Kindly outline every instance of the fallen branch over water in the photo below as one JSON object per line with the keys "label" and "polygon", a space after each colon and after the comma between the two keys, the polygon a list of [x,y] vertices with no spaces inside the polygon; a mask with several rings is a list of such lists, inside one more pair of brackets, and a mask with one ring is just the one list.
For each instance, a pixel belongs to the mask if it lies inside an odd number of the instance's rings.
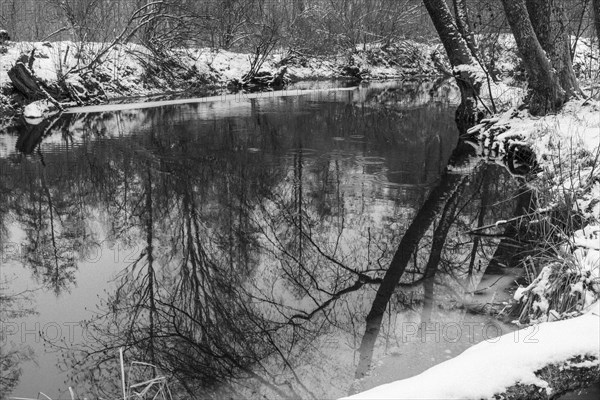
{"label": "fallen branch over water", "polygon": [[[467,231],[463,232],[463,234],[475,234],[478,232],[489,229],[494,228],[508,224],[514,222],[521,221],[532,216],[526,214],[522,215],[510,219],[497,221],[494,223],[483,226],[477,227]],[[547,210],[543,211],[538,211],[537,214],[544,214],[549,212],[552,210]],[[535,223],[539,223],[541,221],[538,219],[536,219]],[[527,223],[534,223],[534,221],[530,221]]]}

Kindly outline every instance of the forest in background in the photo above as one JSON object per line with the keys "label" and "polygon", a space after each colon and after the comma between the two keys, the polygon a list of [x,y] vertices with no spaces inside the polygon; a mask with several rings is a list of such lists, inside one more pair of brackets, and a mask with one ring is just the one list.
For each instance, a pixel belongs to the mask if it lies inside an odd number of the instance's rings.
{"label": "forest in background", "polygon": [[[126,39],[143,45],[157,52],[177,47],[206,47],[246,52],[253,51],[258,47],[282,47],[308,54],[321,54],[356,48],[360,44],[375,43],[385,45],[399,39],[436,40],[437,34],[421,0],[207,0],[203,1],[175,0],[0,0],[0,29],[7,29],[13,41],[52,41],[69,40],[79,42],[110,42]],[[475,34],[485,38],[492,47],[498,34],[510,32],[500,0],[468,1],[470,25]],[[561,0],[568,32],[574,36],[593,36],[594,23],[591,0]]]}

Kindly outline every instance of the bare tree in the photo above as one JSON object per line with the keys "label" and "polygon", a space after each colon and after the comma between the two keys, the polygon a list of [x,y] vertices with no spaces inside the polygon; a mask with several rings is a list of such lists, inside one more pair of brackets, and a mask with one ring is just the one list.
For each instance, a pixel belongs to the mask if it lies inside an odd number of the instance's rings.
{"label": "bare tree", "polygon": [[215,1],[210,3],[212,19],[208,22],[210,39],[211,47],[218,48],[229,49],[247,38],[247,26],[251,16],[252,11],[256,5],[256,0],[228,0],[224,1]]}
{"label": "bare tree", "polygon": [[249,80],[257,74],[268,57],[279,43],[282,38],[282,28],[281,23],[274,9],[261,6],[259,10],[256,21],[251,24],[249,28],[248,41],[252,49],[251,55],[249,57],[250,69],[242,79]]}
{"label": "bare tree", "polygon": [[[22,372],[22,364],[26,362],[34,359],[34,354],[30,347],[26,345],[23,340],[21,343],[13,343],[5,328],[0,331],[0,341],[2,344],[0,362],[0,392],[8,396],[19,383]],[[0,303],[2,307],[0,314],[0,324],[5,324],[34,313],[35,310],[25,306],[31,301],[28,292],[18,293],[11,292],[8,288],[11,283],[3,279],[0,283]]]}
{"label": "bare tree", "polygon": [[97,33],[96,28],[98,21],[94,21],[95,14],[103,0],[45,0],[50,4],[60,10],[68,25],[68,27],[73,33],[75,39],[81,42],[92,41]]}

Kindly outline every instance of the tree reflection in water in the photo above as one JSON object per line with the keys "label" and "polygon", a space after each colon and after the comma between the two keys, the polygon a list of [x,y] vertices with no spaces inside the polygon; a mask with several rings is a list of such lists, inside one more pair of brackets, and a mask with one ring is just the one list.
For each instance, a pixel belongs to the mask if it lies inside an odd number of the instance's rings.
{"label": "tree reflection in water", "polygon": [[[435,318],[435,301],[443,296],[460,301],[477,264],[493,251],[495,239],[482,238],[475,244],[463,233],[475,224],[489,223],[511,214],[510,202],[490,203],[508,192],[509,179],[496,168],[482,166],[467,174],[450,174],[438,180],[456,140],[451,109],[437,103],[408,110],[397,98],[421,99],[422,91],[399,90],[368,93],[360,102],[353,102],[351,91],[330,102],[327,97],[307,98],[254,99],[235,116],[221,115],[218,106],[194,105],[95,115],[72,115],[56,125],[74,146],[69,150],[77,168],[64,167],[64,153],[45,152],[43,166],[22,168],[27,179],[10,183],[25,201],[17,213],[27,237],[28,267],[74,281],[63,265],[75,270],[82,251],[98,241],[100,233],[89,221],[101,223],[108,243],[140,247],[135,261],[117,277],[115,285],[86,326],[90,340],[68,350],[64,368],[73,368],[78,394],[109,397],[120,389],[117,349],[124,346],[127,359],[150,362],[168,375],[172,390],[196,398],[248,397],[319,398],[346,395],[354,377],[361,377],[397,333],[390,325],[408,312],[423,312],[423,319]],[[33,258],[43,244],[42,259],[53,263],[38,267]],[[66,259],[61,247],[77,250]]]}
{"label": "tree reflection in water", "polygon": [[[0,283],[0,342],[1,346],[0,351],[0,392],[2,395],[10,393],[19,383],[22,372],[21,364],[34,358],[29,346],[11,337],[18,329],[18,325],[14,320],[34,313],[34,310],[28,306],[30,293],[26,292],[22,293],[13,293],[8,288],[10,282],[4,281]],[[3,262],[8,261],[4,258]]]}

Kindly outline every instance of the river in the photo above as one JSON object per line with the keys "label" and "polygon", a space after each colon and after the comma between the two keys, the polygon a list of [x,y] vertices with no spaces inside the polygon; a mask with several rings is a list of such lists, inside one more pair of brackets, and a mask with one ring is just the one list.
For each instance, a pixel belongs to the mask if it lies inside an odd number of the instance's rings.
{"label": "river", "polygon": [[[454,120],[456,93],[447,84],[421,83],[377,83],[354,88],[304,90],[220,97],[207,99],[79,109],[36,125],[22,124],[14,135],[3,135],[0,150],[0,240],[2,247],[2,352],[6,360],[0,391],[4,396],[37,398],[40,391],[52,399],[70,399],[69,386],[78,398],[123,398],[119,349],[123,349],[126,392],[152,385],[149,394],[172,392],[174,398],[334,398],[415,374],[458,354],[478,341],[488,340],[514,329],[474,309],[489,260],[493,258],[499,238],[472,238],[468,230],[513,216],[518,185],[502,167],[471,161],[448,164],[459,137]],[[393,282],[374,336],[364,322],[398,258],[407,259],[397,282]],[[407,231],[419,232],[409,254],[401,241]],[[435,210],[430,219],[421,216],[429,203]],[[485,301],[503,302],[495,294]]]}

